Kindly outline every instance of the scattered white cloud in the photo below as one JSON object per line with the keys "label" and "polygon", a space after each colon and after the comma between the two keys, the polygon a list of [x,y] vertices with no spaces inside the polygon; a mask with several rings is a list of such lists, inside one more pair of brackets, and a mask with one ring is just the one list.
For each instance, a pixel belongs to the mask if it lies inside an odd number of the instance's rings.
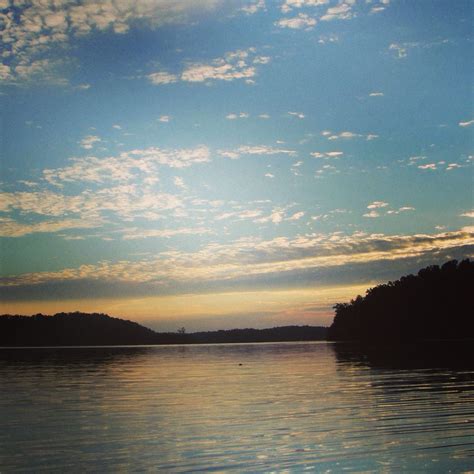
{"label": "scattered white cloud", "polygon": [[344,153],[341,151],[332,151],[328,152],[314,152],[310,153],[311,156],[315,158],[330,159],[337,159],[341,157]]}
{"label": "scattered white cloud", "polygon": [[474,218],[474,208],[473,210],[467,211],[459,215],[462,217]]}
{"label": "scattered white cloud", "polygon": [[347,2],[341,3],[336,6],[328,8],[325,14],[319,19],[322,21],[346,20],[353,18],[354,14],[352,10],[352,2]]}
{"label": "scattered white cloud", "polygon": [[112,125],[112,129],[113,128],[117,130],[121,130],[123,128],[119,125],[117,124],[113,124],[115,125]]}
{"label": "scattered white cloud", "polygon": [[163,85],[167,84],[176,83],[178,80],[178,76],[167,72],[161,71],[162,72],[158,72],[152,73],[147,75],[147,77],[152,84],[157,85]]}
{"label": "scattered white cloud", "polygon": [[459,122],[458,126],[459,125],[461,127],[467,127],[472,125],[473,123],[474,125],[474,119],[472,120],[463,122]]}
{"label": "scattered white cloud", "polygon": [[257,0],[255,1],[247,4],[240,8],[241,9],[239,10],[248,15],[252,15],[256,13],[261,10],[265,10],[265,0]]}
{"label": "scattered white cloud", "polygon": [[264,176],[268,178],[274,178],[275,176],[274,174],[270,173],[266,173]]}
{"label": "scattered white cloud", "polygon": [[376,218],[380,217],[380,215],[377,211],[373,210],[367,213],[363,214],[363,217],[372,218]]}
{"label": "scattered white cloud", "polygon": [[30,188],[39,186],[38,185],[38,184],[39,183],[28,180],[18,180],[18,183],[28,187]]}
{"label": "scattered white cloud", "polygon": [[11,238],[22,237],[26,235],[38,233],[54,233],[66,230],[75,229],[89,229],[101,225],[99,222],[89,221],[82,219],[64,219],[52,221],[44,221],[36,223],[20,223],[8,217],[0,217],[0,237],[7,237]]}
{"label": "scattered white cloud", "polygon": [[248,83],[254,83],[253,79],[257,74],[257,66],[266,64],[270,61],[270,57],[266,56],[257,56],[257,52],[256,48],[252,47],[245,50],[239,50],[228,52],[222,57],[213,59],[209,62],[199,62],[187,64],[181,73],[177,74],[161,71],[152,73],[146,76],[153,85],[160,85],[174,83],[180,81],[194,83],[210,83],[213,81],[225,81],[244,80]]}
{"label": "scattered white cloud", "polygon": [[331,35],[320,35],[318,41],[319,44],[326,44],[335,43],[339,42],[339,36],[334,34],[329,34]]}
{"label": "scattered white cloud", "polygon": [[258,117],[261,119],[270,119],[270,115],[268,114],[260,114]]}
{"label": "scattered white cloud", "polygon": [[181,235],[199,235],[210,234],[214,232],[208,228],[202,227],[188,228],[188,227],[173,229],[142,229],[134,227],[135,228],[128,228],[123,232],[122,236],[123,240],[134,240],[150,238],[169,238]]}
{"label": "scattered white cloud", "polygon": [[158,121],[164,123],[168,123],[171,119],[172,118],[168,115],[161,115],[158,119]]}
{"label": "scattered white cloud", "polygon": [[230,120],[243,119],[249,118],[249,114],[247,113],[242,112],[240,113],[231,113],[226,116],[226,119]]}
{"label": "scattered white cloud", "polygon": [[423,165],[418,165],[418,168],[424,170],[437,170],[437,165],[434,163],[431,163]]}
{"label": "scattered white cloud", "polygon": [[356,138],[361,138],[365,137],[369,141],[376,139],[379,136],[376,134],[372,134],[372,133],[365,135],[349,131],[345,131],[338,133],[334,133],[330,131],[326,130],[320,133],[329,140],[337,140],[342,139],[346,140]]}
{"label": "scattered white cloud", "polygon": [[283,13],[287,13],[296,8],[322,6],[328,4],[330,0],[285,0],[280,7]]}
{"label": "scattered white cloud", "polygon": [[187,189],[187,187],[184,182],[184,179],[181,177],[175,177],[174,176],[173,181],[176,187],[183,189]]}
{"label": "scattered white cloud", "polygon": [[387,202],[379,201],[374,201],[367,206],[368,209],[377,209],[387,207],[389,204]]}
{"label": "scattered white cloud", "polygon": [[394,53],[397,59],[402,59],[407,57],[409,51],[413,49],[418,50],[428,49],[448,44],[453,40],[447,39],[441,39],[429,42],[413,42],[395,43],[391,43],[388,49]]}
{"label": "scattered white cloud", "polygon": [[245,145],[241,146],[234,150],[218,150],[218,153],[222,156],[233,159],[237,159],[241,155],[269,155],[286,154],[292,156],[296,155],[296,151],[288,149],[277,148],[270,146],[265,145],[249,146]]}
{"label": "scattered white cloud", "polygon": [[395,52],[397,58],[400,59],[407,57],[407,52],[408,48],[407,44],[401,45],[397,43],[391,43],[388,49]]}
{"label": "scattered white cloud", "polygon": [[384,93],[382,92],[371,92],[369,95],[369,97],[383,97],[384,95]]}
{"label": "scattered white cloud", "polygon": [[104,158],[98,158],[93,156],[71,159],[72,164],[63,168],[47,169],[43,171],[43,177],[49,183],[61,187],[64,183],[79,182],[99,183],[110,182],[129,182],[138,177],[157,178],[160,166],[167,166],[171,168],[183,168],[210,161],[210,153],[208,147],[200,146],[195,148],[169,150],[152,147],[145,149],[137,149],[122,153],[118,155]]}
{"label": "scattered white cloud", "polygon": [[306,30],[311,29],[317,24],[317,20],[304,13],[299,13],[296,17],[290,18],[282,18],[274,23],[281,28],[298,29],[304,29]]}
{"label": "scattered white cloud", "polygon": [[93,135],[89,135],[85,137],[80,141],[80,146],[85,149],[92,149],[96,143],[101,142],[101,138],[97,136]]}
{"label": "scattered white cloud", "polygon": [[305,212],[301,211],[300,211],[293,214],[289,217],[286,219],[289,221],[295,221],[300,220],[303,216],[304,218]]}
{"label": "scattered white cloud", "polygon": [[67,85],[68,81],[64,76],[64,60],[52,59],[44,56],[64,51],[69,47],[72,38],[83,37],[95,32],[111,31],[117,34],[127,33],[132,24],[153,28],[168,24],[182,23],[192,20],[195,11],[214,11],[220,4],[214,0],[194,0],[190,2],[153,1],[145,0],[91,0],[80,3],[74,0],[56,1],[22,1],[4,5],[0,18],[0,37],[4,46],[0,68],[0,78],[11,83],[24,83],[29,81],[52,83],[58,85]]}
{"label": "scattered white cloud", "polygon": [[304,114],[300,112],[297,112],[291,111],[287,113],[291,116],[292,116],[296,117],[300,119],[304,119],[305,118],[305,114]]}

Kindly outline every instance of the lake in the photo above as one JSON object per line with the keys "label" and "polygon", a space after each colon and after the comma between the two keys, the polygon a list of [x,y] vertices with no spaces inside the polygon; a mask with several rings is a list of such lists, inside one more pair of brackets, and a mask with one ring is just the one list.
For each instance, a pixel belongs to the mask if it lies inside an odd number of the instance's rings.
{"label": "lake", "polygon": [[345,345],[316,342],[177,346],[17,349],[0,349],[0,472],[128,472],[132,471],[191,472],[209,471],[264,472],[413,471],[445,472],[474,470],[474,368],[471,364],[431,363],[411,355],[395,361],[360,353]]}

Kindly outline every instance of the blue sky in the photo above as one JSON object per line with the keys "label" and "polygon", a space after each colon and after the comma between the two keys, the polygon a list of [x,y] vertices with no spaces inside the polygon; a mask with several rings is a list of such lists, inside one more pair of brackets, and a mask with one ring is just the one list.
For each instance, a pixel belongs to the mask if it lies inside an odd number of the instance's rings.
{"label": "blue sky", "polygon": [[2,45],[1,86],[2,147],[0,218],[2,312],[30,313],[69,310],[104,311],[146,323],[156,329],[171,329],[185,324],[189,329],[331,323],[333,303],[351,298],[371,285],[452,258],[469,258],[473,249],[473,203],[472,2],[380,0],[130,1],[4,1],[0,1]]}

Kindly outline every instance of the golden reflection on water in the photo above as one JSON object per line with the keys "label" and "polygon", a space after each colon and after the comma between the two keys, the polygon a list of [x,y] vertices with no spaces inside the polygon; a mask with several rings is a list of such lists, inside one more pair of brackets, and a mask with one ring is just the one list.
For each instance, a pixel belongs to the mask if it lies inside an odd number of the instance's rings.
{"label": "golden reflection on water", "polygon": [[363,355],[344,352],[327,343],[268,344],[69,349],[0,350],[0,417],[3,427],[0,433],[0,472],[31,470],[63,471],[67,469],[103,471],[145,470],[171,472],[206,470],[252,472],[356,469],[402,471],[425,470],[466,470],[474,458],[474,370],[467,368],[393,367],[373,362]]}

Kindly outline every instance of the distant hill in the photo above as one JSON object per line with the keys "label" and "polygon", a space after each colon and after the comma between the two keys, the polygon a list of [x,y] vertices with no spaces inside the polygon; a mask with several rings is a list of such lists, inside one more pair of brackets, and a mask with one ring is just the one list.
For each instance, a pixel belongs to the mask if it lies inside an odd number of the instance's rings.
{"label": "distant hill", "polygon": [[40,314],[32,316],[8,315],[0,315],[0,346],[65,346],[173,344],[252,342],[294,341],[321,340],[325,339],[327,334],[327,328],[306,326],[290,326],[259,330],[253,329],[239,329],[192,333],[188,334],[180,333],[158,333],[137,323],[96,313],[91,314],[77,312],[73,313],[60,313],[50,316]]}
{"label": "distant hill", "polygon": [[460,262],[453,260],[441,266],[434,265],[421,269],[418,274],[405,276],[396,281],[374,287],[367,290],[365,297],[359,296],[349,303],[339,303],[335,305],[335,317],[328,333],[328,339],[336,341],[353,341],[377,343],[384,342],[402,342],[449,339],[474,339],[474,262],[467,260]]}

